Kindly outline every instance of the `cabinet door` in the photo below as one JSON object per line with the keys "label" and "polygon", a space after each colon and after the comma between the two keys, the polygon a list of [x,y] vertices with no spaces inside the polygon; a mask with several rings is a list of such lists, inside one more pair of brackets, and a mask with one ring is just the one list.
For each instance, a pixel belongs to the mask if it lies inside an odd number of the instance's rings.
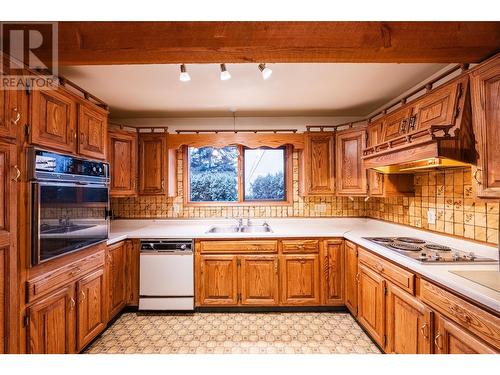
{"label": "cabinet door", "polygon": [[322,132],[317,133],[306,133],[305,140],[305,145],[303,165],[304,183],[304,193],[307,195],[316,195],[333,194],[335,190],[334,175],[334,133]]}
{"label": "cabinet door", "polygon": [[358,253],[356,245],[348,241],[344,241],[345,265],[344,281],[345,287],[345,303],[347,307],[354,316],[357,316],[358,310],[358,300],[357,302],[358,294]]}
{"label": "cabinet door", "polygon": [[75,100],[61,90],[33,90],[31,97],[32,101],[31,106],[31,118],[30,143],[56,150],[65,151],[72,153],[76,153],[76,104]]}
{"label": "cabinet door", "polygon": [[54,292],[48,297],[37,302],[28,308],[29,323],[28,332],[28,352],[35,354],[62,354],[75,352],[75,323],[76,319],[75,310],[75,298],[74,293],[75,285],[71,284]]}
{"label": "cabinet door", "polygon": [[140,253],[139,246],[137,240],[133,240],[131,241],[126,241],[126,276],[127,274],[126,281],[127,296],[126,301],[127,305],[132,306],[139,306],[139,259]]}
{"label": "cabinet door", "polygon": [[455,119],[457,100],[461,84],[459,81],[451,84],[445,85],[426,95],[421,99],[416,101],[413,107],[413,114],[410,119],[408,127],[410,132],[428,129],[434,125],[452,125]]}
{"label": "cabinet door", "polygon": [[435,352],[439,354],[494,354],[498,352],[460,326],[455,324],[441,316],[436,319],[437,326],[436,333],[434,340],[435,348]]}
{"label": "cabinet door", "polygon": [[474,133],[476,140],[476,147],[478,154],[477,170],[474,171],[474,177],[477,194],[477,196],[485,198],[500,198],[500,154],[497,149],[500,142],[500,58],[499,55],[479,69],[472,72],[471,77],[472,100]]}
{"label": "cabinet door", "polygon": [[80,104],[78,112],[78,153],[91,158],[100,159],[106,159],[107,128],[107,112],[102,109],[85,104]]}
{"label": "cabinet door", "polygon": [[162,195],[167,193],[167,185],[166,181],[167,175],[167,146],[165,133],[139,133],[139,194],[144,195]]}
{"label": "cabinet door", "polygon": [[240,273],[239,277],[240,283],[240,299],[242,305],[257,305],[262,306],[275,305],[279,305],[278,262],[278,257],[275,255],[249,255],[239,257],[240,267]]}
{"label": "cabinet door", "polygon": [[106,264],[107,270],[108,292],[108,320],[112,319],[115,316],[125,307],[126,301],[126,275],[126,251],[127,247],[125,242],[122,242],[112,245],[107,248],[107,259]]}
{"label": "cabinet door", "polygon": [[[0,88],[0,136],[2,137],[15,138],[17,133],[17,126],[21,126],[21,113],[20,102],[17,97],[22,94],[17,90],[4,90]],[[0,80],[2,77],[0,74]]]}
{"label": "cabinet door", "polygon": [[105,328],[105,305],[104,270],[101,269],[83,278],[77,282],[77,298],[78,302],[77,315],[77,350],[80,351],[98,335]]}
{"label": "cabinet door", "polygon": [[288,305],[311,305],[315,306],[320,304],[320,279],[319,258],[319,254],[286,254],[281,257],[280,272],[281,283],[282,287],[281,292],[281,299],[283,304]]}
{"label": "cabinet door", "polygon": [[371,336],[380,346],[384,347],[385,323],[385,280],[379,275],[360,263],[359,268],[358,303],[358,319],[361,324]]}
{"label": "cabinet door", "polygon": [[200,255],[200,274],[198,284],[199,301],[200,305],[238,305],[237,257],[232,255]]}
{"label": "cabinet door", "polygon": [[398,137],[407,133],[409,124],[410,117],[412,112],[412,108],[408,107],[404,107],[391,113],[386,116],[383,122],[382,129],[382,137],[381,141],[386,142]]}
{"label": "cabinet door", "polygon": [[329,305],[344,305],[344,280],[343,276],[344,262],[343,240],[339,240],[325,241],[323,252],[324,252],[323,267],[323,274],[322,281],[325,283],[323,288],[324,294],[324,304]]}
{"label": "cabinet door", "polygon": [[339,132],[336,136],[336,169],[337,193],[341,195],[365,195],[367,191],[366,172],[362,165],[362,152],[366,145],[366,132],[364,128],[363,129],[343,131]]}
{"label": "cabinet door", "polygon": [[380,196],[384,196],[384,178],[385,176],[381,173],[369,169],[367,172],[368,183],[369,195],[375,197]]}
{"label": "cabinet door", "polygon": [[15,167],[16,161],[16,146],[9,144],[0,143],[0,353],[17,352],[15,339],[18,335],[17,328],[18,330],[18,311],[17,264],[17,204],[17,184],[14,180],[16,175]]}
{"label": "cabinet door", "polygon": [[387,307],[386,313],[387,331],[387,344],[385,350],[386,353],[402,354],[431,354],[432,322],[433,312],[415,297],[402,290],[395,286],[388,284]]}
{"label": "cabinet door", "polygon": [[137,134],[130,132],[120,132],[110,131],[108,134],[108,160],[110,164],[110,195],[113,197],[118,197],[135,196],[137,193]]}

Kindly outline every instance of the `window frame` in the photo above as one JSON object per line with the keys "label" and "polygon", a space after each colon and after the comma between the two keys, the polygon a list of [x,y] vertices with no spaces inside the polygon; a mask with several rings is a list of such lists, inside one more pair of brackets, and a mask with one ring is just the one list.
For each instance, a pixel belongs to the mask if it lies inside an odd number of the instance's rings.
{"label": "window frame", "polygon": [[[190,206],[194,207],[199,206],[289,206],[293,205],[292,197],[293,185],[293,173],[292,168],[293,150],[292,146],[288,145],[273,148],[273,147],[262,146],[257,148],[276,149],[284,149],[284,176],[285,182],[284,186],[285,192],[285,200],[245,200],[244,183],[244,149],[257,149],[237,144],[239,145],[226,145],[228,146],[236,146],[238,149],[238,164],[237,162],[238,178],[237,182],[238,190],[238,200],[233,202],[229,201],[220,201],[194,202],[190,200],[190,182],[189,159],[189,146],[183,146],[182,154],[183,164],[183,200],[184,206]],[[214,147],[207,145],[206,147]]]}

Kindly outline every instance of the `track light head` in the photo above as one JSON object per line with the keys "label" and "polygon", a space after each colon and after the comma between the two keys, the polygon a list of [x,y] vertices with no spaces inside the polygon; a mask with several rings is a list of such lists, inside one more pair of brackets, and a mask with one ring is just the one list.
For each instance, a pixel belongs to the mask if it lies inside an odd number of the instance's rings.
{"label": "track light head", "polygon": [[181,82],[187,82],[191,80],[189,73],[188,74],[186,68],[185,64],[181,64],[180,68],[180,72],[179,79]]}
{"label": "track light head", "polygon": [[258,67],[262,74],[263,79],[265,80],[269,79],[272,74],[272,70],[268,67],[267,68],[265,63],[260,63]]}
{"label": "track light head", "polygon": [[221,65],[220,63],[220,69],[221,71],[220,76],[220,80],[225,81],[230,79],[231,77],[231,75],[228,70],[227,72],[226,66],[223,62]]}

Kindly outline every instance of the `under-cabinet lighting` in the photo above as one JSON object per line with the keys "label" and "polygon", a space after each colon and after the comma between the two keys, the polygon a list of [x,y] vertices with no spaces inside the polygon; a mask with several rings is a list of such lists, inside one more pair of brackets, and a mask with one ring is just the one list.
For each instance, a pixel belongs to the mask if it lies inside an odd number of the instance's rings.
{"label": "under-cabinet lighting", "polygon": [[191,80],[189,73],[187,72],[185,64],[181,64],[180,69],[181,73],[180,71],[179,80],[182,82],[187,82]]}
{"label": "under-cabinet lighting", "polygon": [[272,70],[268,67],[267,68],[265,63],[262,63],[258,65],[260,71],[261,71],[263,79],[265,80],[269,79],[272,74]]}
{"label": "under-cabinet lighting", "polygon": [[230,79],[231,78],[231,74],[227,71],[226,66],[224,63],[222,64],[220,64],[221,73],[220,74],[220,80],[225,81]]}

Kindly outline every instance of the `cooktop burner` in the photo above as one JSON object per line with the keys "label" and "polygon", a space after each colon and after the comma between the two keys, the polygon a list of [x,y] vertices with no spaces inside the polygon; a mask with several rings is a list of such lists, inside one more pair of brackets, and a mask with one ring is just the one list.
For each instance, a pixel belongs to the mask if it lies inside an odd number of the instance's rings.
{"label": "cooktop burner", "polygon": [[421,263],[447,263],[451,262],[460,263],[473,263],[493,264],[498,263],[495,259],[479,257],[472,252],[459,251],[448,246],[429,242],[418,238],[408,237],[364,237],[371,241]]}

